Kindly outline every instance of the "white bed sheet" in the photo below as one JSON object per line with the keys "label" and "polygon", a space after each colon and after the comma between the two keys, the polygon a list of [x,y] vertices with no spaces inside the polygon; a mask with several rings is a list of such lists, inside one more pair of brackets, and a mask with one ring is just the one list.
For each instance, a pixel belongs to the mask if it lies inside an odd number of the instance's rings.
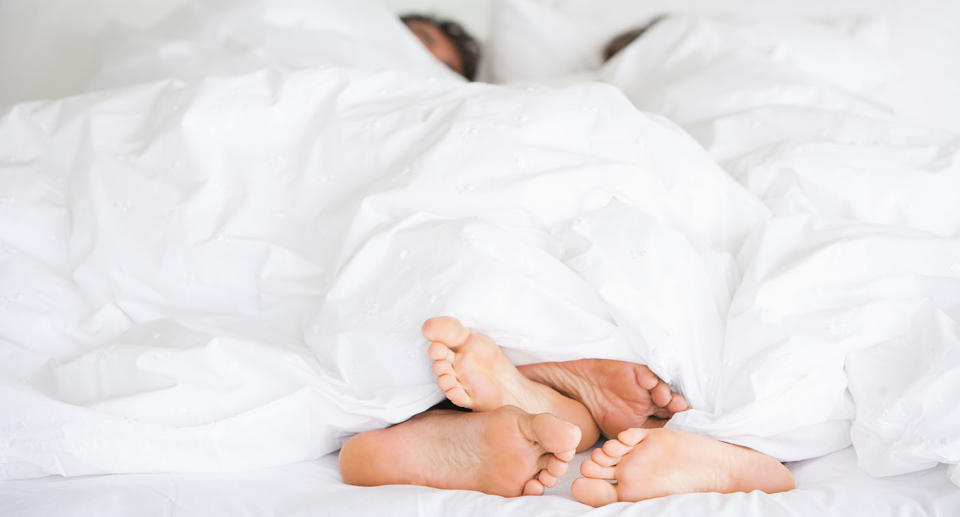
{"label": "white bed sheet", "polygon": [[[573,501],[568,493],[576,472],[571,471],[543,497],[504,498],[466,491],[448,491],[410,486],[363,488],[344,485],[339,476],[336,453],[317,460],[246,473],[216,474],[135,474],[15,481],[0,483],[0,513],[6,517],[120,517],[132,515],[147,517],[236,517],[272,515],[288,517],[324,515],[379,516],[478,516],[581,515],[682,517],[707,514],[722,517],[745,517],[839,515],[850,517],[953,517],[960,509],[960,491],[945,479],[942,466],[922,472],[880,479],[867,476],[857,467],[854,453],[849,448],[818,459],[789,464],[799,487],[792,492],[773,495],[758,493],[680,495],[637,503],[616,503],[597,510]],[[585,459],[588,453],[580,453],[575,462]]]}

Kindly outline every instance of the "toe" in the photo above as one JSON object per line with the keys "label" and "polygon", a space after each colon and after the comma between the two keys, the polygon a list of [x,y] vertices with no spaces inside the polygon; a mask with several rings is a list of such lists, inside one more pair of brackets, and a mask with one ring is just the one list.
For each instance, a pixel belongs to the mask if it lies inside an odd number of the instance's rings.
{"label": "toe", "polygon": [[634,369],[636,381],[640,387],[649,391],[653,389],[660,381],[659,377],[655,374],[645,365],[635,365]]}
{"label": "toe", "polygon": [[548,453],[540,456],[537,462],[537,467],[538,471],[547,471],[556,476],[561,476],[566,470],[567,462],[560,459],[550,453]]}
{"label": "toe", "polygon": [[463,388],[459,381],[454,374],[451,373],[442,375],[437,378],[437,383],[440,388],[445,392],[453,389],[459,387]]}
{"label": "toe", "polygon": [[428,349],[428,355],[436,361],[444,361],[452,363],[455,357],[454,352],[449,347],[442,343],[438,342],[432,342]]}
{"label": "toe", "polygon": [[568,468],[568,462],[560,459],[552,455],[551,454],[547,464],[546,470],[552,475],[558,478],[562,476],[567,472]]}
{"label": "toe", "polygon": [[581,431],[577,426],[568,422],[561,420],[549,413],[534,415],[527,415],[528,417],[521,420],[521,429],[530,441],[539,443],[544,450],[559,456],[570,451],[575,451],[580,441]]}
{"label": "toe", "polygon": [[522,491],[522,495],[531,496],[537,496],[542,495],[544,491],[544,487],[542,483],[535,479],[529,479],[525,484]]}
{"label": "toe", "polygon": [[583,478],[578,478],[572,485],[572,493],[575,499],[580,502],[591,506],[598,507],[618,501],[617,491],[612,484],[602,480]]}
{"label": "toe", "polygon": [[440,376],[446,374],[450,374],[454,373],[453,366],[451,362],[445,359],[441,360],[435,360],[432,366],[432,369],[435,375]]}
{"label": "toe", "polygon": [[673,413],[681,412],[690,408],[685,398],[683,395],[675,393],[666,408]]}
{"label": "toe", "polygon": [[620,456],[612,456],[608,454],[601,448],[595,448],[591,454],[591,459],[599,465],[609,467],[613,466],[617,464],[621,458]]}
{"label": "toe", "polygon": [[651,400],[658,406],[664,407],[671,401],[672,393],[669,388],[669,386],[661,381],[652,389],[650,390]]}
{"label": "toe", "polygon": [[[661,407],[654,407],[652,416],[651,421],[653,417],[654,418],[665,420],[669,420],[673,416],[674,412],[671,412],[669,409]],[[643,425],[645,427],[652,427],[645,422]]]}
{"label": "toe", "polygon": [[616,471],[614,467],[606,467],[598,464],[591,459],[587,459],[581,464],[580,471],[583,476],[596,479],[614,479],[615,477]]}
{"label": "toe", "polygon": [[537,478],[544,487],[549,488],[555,486],[558,480],[558,478],[545,470],[538,473]]}
{"label": "toe", "polygon": [[613,440],[607,440],[602,447],[602,451],[611,458],[620,458],[629,452],[633,448],[630,446],[625,444],[619,440],[615,439]]}
{"label": "toe", "polygon": [[470,335],[470,331],[454,318],[446,316],[428,319],[422,326],[422,333],[429,341],[438,341],[453,346],[458,346],[464,343]]}
{"label": "toe", "polygon": [[463,388],[458,386],[445,391],[446,398],[458,406],[466,408],[472,408],[473,404],[472,398],[469,396]]}
{"label": "toe", "polygon": [[542,471],[547,469],[549,464],[550,459],[552,455],[550,454],[542,454],[538,459],[537,463],[537,467],[538,471]]}
{"label": "toe", "polygon": [[651,431],[650,429],[635,428],[631,428],[624,431],[619,434],[617,440],[625,445],[632,447],[642,441]]}

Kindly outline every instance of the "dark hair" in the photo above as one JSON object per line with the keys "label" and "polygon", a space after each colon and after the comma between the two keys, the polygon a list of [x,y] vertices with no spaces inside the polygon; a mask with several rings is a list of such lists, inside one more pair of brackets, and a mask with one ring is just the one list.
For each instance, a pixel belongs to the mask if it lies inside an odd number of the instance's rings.
{"label": "dark hair", "polygon": [[474,81],[481,53],[479,44],[476,39],[467,32],[459,23],[449,20],[422,14],[405,14],[400,17],[401,21],[405,23],[416,21],[432,24],[443,32],[452,42],[456,48],[463,62],[463,76],[472,81]]}
{"label": "dark hair", "polygon": [[640,37],[648,30],[667,16],[665,15],[659,15],[643,26],[629,30],[618,35],[608,42],[603,51],[604,62],[606,62],[634,41]]}

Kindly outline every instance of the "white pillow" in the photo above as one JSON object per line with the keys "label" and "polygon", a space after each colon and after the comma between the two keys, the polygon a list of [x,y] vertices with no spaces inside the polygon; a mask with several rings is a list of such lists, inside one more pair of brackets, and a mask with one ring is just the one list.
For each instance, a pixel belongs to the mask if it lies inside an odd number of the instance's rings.
{"label": "white pillow", "polygon": [[495,82],[554,82],[561,77],[594,73],[600,68],[602,47],[615,35],[643,24],[659,14],[735,14],[739,16],[832,19],[870,16],[881,19],[885,28],[881,34],[856,32],[856,38],[887,51],[899,71],[881,100],[906,119],[960,134],[960,103],[955,99],[960,86],[960,34],[955,27],[960,15],[960,3],[953,0],[922,0],[911,2],[891,0],[524,0],[494,0],[490,32],[486,47],[486,79]]}
{"label": "white pillow", "polygon": [[889,83],[893,74],[889,58],[849,34],[849,29],[870,25],[838,26],[802,20],[772,19],[748,20],[714,17],[672,15],[662,20],[642,37],[629,45],[601,67],[600,80],[618,86],[640,109],[665,115],[683,126],[706,116],[710,118],[766,104],[801,103],[824,108],[824,94],[841,102],[833,107],[858,111],[864,107],[871,113],[879,112],[874,103],[877,96]]}
{"label": "white pillow", "polygon": [[660,14],[731,14],[755,16],[799,16],[816,17],[862,15],[877,12],[878,0],[809,0],[802,2],[793,0],[634,0],[495,0],[490,35],[486,48],[488,63],[489,79],[494,82],[511,82],[534,81],[573,74],[579,74],[598,69],[602,62],[601,49],[615,35],[644,24]]}

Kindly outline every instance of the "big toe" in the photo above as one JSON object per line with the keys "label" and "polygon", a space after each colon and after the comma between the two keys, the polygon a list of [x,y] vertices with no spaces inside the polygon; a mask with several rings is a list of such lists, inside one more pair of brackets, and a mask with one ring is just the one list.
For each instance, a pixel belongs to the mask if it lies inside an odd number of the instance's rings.
{"label": "big toe", "polygon": [[594,507],[598,507],[618,501],[616,489],[612,484],[604,480],[587,478],[579,478],[574,481],[571,490],[573,495],[576,500],[580,502]]}
{"label": "big toe", "polygon": [[454,318],[447,316],[442,316],[429,319],[425,321],[422,327],[422,332],[425,337],[432,342],[441,342],[453,346],[457,346],[464,343],[470,335],[470,331]]}
{"label": "big toe", "polygon": [[567,461],[572,458],[580,441],[582,431],[575,425],[560,419],[548,413],[530,415],[529,424],[528,439],[538,443],[547,452],[552,453],[562,460]]}

